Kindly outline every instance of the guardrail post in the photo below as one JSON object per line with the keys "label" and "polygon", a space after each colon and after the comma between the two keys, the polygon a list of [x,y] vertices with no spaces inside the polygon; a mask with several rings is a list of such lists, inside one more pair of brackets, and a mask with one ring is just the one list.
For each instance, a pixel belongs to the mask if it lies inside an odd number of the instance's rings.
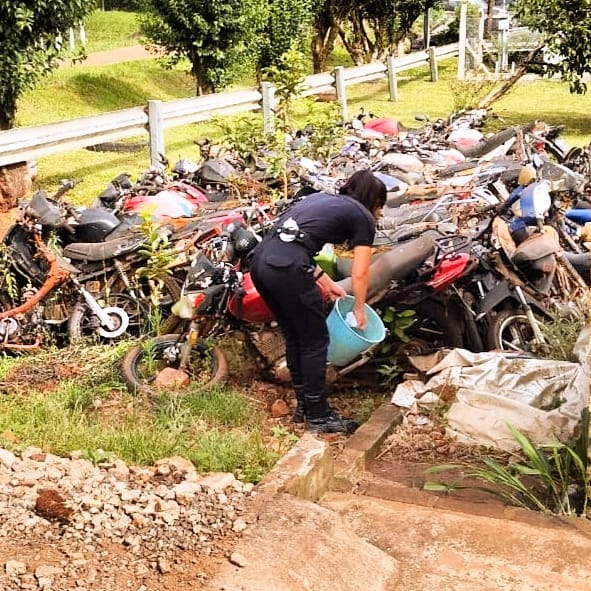
{"label": "guardrail post", "polygon": [[162,100],[148,100],[148,130],[150,138],[150,157],[151,165],[156,167],[161,165],[160,154],[165,154],[163,126],[162,104]]}
{"label": "guardrail post", "polygon": [[428,51],[429,57],[428,56],[430,68],[431,82],[438,82],[438,66],[436,53],[434,47],[429,47]]}
{"label": "guardrail post", "polygon": [[265,134],[273,133],[275,128],[274,121],[275,105],[276,107],[275,96],[275,87],[270,82],[264,81],[261,84],[262,105],[263,119],[263,130]]}
{"label": "guardrail post", "polygon": [[466,2],[462,2],[460,5],[459,34],[459,49],[457,69],[457,80],[465,80],[466,54],[467,21],[467,6]]}
{"label": "guardrail post", "polygon": [[335,66],[333,73],[335,81],[335,86],[337,98],[340,104],[343,121],[348,121],[348,113],[346,91],[346,87],[344,73],[344,66]]}
{"label": "guardrail post", "polygon": [[393,103],[398,101],[398,93],[397,78],[395,60],[394,56],[388,56],[387,61],[388,78],[390,99]]}

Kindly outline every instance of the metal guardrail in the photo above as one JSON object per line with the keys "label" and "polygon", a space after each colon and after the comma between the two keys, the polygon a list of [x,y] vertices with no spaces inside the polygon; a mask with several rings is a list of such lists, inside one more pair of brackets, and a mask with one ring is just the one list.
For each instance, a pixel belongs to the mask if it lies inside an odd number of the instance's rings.
{"label": "metal guardrail", "polygon": [[[138,107],[48,124],[0,131],[0,166],[31,160],[52,154],[69,151],[107,142],[149,134],[152,162],[158,162],[158,152],[164,152],[163,129],[208,120],[215,115],[226,115],[262,109],[266,127],[272,126],[273,106],[272,90],[261,88],[226,92],[166,102],[150,101],[146,107]],[[335,91],[346,120],[346,86],[380,79],[387,75],[389,79],[391,100],[397,100],[395,73],[427,64],[431,64],[432,78],[435,58],[458,56],[458,43],[389,59],[387,63],[378,62],[347,68],[337,67],[333,73],[322,73],[305,77],[301,96],[308,96]]]}

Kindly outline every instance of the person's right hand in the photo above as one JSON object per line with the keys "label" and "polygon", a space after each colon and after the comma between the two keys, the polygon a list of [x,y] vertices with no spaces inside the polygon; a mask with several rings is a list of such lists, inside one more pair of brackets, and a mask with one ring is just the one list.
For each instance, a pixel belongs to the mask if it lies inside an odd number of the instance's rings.
{"label": "person's right hand", "polygon": [[367,319],[364,306],[360,307],[356,306],[353,310],[357,323],[357,328],[361,330],[365,329],[367,325]]}

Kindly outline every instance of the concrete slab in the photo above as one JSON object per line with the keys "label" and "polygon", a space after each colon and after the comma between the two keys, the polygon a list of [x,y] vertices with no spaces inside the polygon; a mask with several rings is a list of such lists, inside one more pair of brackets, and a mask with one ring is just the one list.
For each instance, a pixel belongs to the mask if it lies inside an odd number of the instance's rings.
{"label": "concrete slab", "polygon": [[379,450],[379,443],[401,418],[390,408],[382,408],[347,443],[342,453],[333,461],[329,445],[319,437],[307,433],[257,487],[258,497],[246,519],[249,525],[235,550],[242,566],[226,563],[206,587],[210,591],[591,591],[591,521],[553,517],[492,503],[469,503],[383,482],[370,481],[363,469]]}
{"label": "concrete slab", "polygon": [[207,589],[213,591],[382,591],[395,583],[399,573],[397,561],[385,552],[356,534],[338,514],[315,503],[297,498],[291,495],[278,493],[272,496],[266,496],[255,526],[248,529],[235,550],[243,566],[235,566],[229,562],[223,565],[215,578],[208,583]]}
{"label": "concrete slab", "polygon": [[338,513],[355,533],[400,562],[400,577],[384,587],[382,591],[429,591],[444,590],[463,591],[591,591],[591,531],[579,530],[572,520],[563,520],[536,514],[535,523],[503,519],[357,495],[329,492],[319,501],[322,506]]}

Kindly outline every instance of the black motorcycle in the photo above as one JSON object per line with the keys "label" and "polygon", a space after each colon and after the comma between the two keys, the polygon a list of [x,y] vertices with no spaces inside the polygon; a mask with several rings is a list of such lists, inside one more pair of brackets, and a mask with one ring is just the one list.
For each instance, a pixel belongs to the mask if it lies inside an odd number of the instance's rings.
{"label": "black motorcycle", "polygon": [[7,232],[0,246],[0,349],[13,352],[35,350],[47,344],[62,344],[68,341],[73,330],[70,320],[73,309],[78,305],[82,305],[84,310],[80,322],[93,322],[98,338],[109,340],[118,338],[126,332],[130,323],[130,317],[126,310],[115,304],[113,299],[100,299],[80,282],[80,271],[63,257],[52,243],[53,232],[64,230],[68,226],[63,211],[41,190],[34,194],[30,202],[22,206],[18,219]]}

